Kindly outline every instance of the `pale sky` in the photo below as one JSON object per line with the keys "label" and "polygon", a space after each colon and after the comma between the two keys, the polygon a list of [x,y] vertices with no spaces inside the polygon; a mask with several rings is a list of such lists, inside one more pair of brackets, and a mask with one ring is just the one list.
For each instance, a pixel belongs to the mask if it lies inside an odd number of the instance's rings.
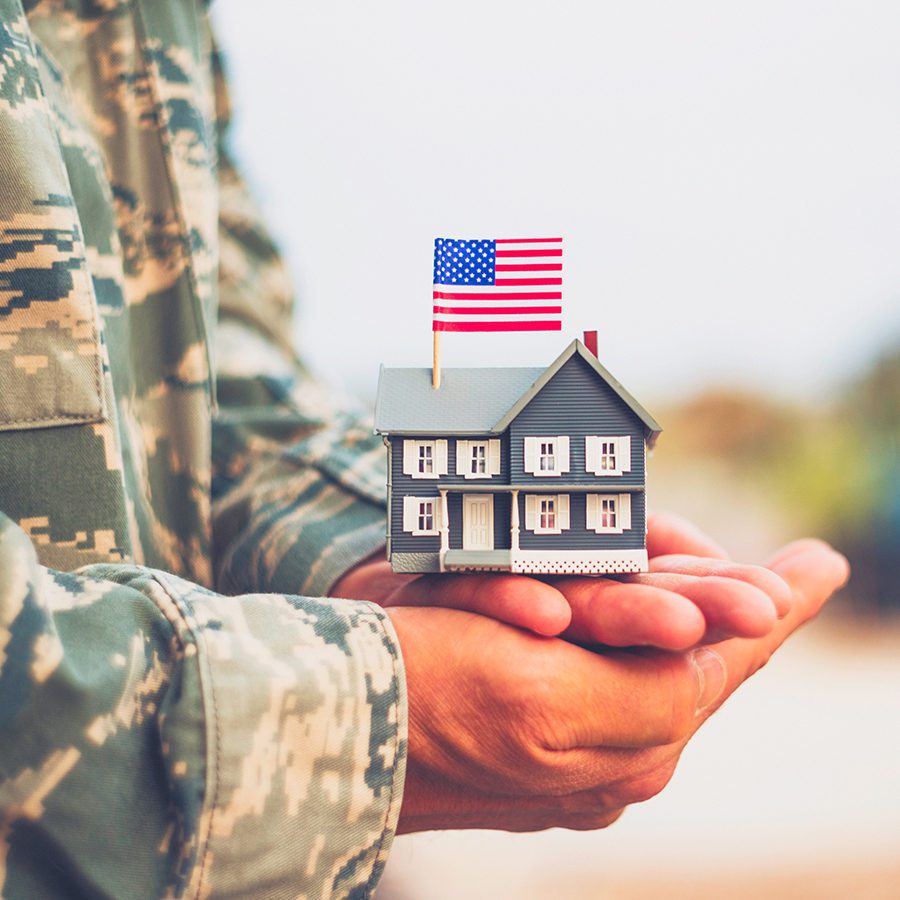
{"label": "pale sky", "polygon": [[240,157],[290,262],[302,300],[296,336],[305,356],[327,376],[367,397],[373,394],[379,364],[430,366],[432,242],[435,237],[565,236],[563,334],[444,336],[444,365],[547,365],[584,328],[598,329],[601,361],[642,401],[674,398],[709,384],[739,385],[802,398],[819,399],[900,333],[900,8],[894,0],[612,3],[583,0],[462,0],[450,5],[411,0],[321,3],[217,0],[213,10],[230,63]]}

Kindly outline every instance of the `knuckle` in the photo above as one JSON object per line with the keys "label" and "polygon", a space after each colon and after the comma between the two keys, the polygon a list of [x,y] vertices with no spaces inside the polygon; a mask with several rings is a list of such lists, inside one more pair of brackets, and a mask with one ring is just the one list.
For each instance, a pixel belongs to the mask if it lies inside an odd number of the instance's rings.
{"label": "knuckle", "polygon": [[657,724],[659,743],[666,744],[676,743],[685,740],[692,732],[695,719],[698,696],[697,678],[690,663],[685,658],[671,661],[663,670],[661,691],[667,699],[660,709],[660,720]]}

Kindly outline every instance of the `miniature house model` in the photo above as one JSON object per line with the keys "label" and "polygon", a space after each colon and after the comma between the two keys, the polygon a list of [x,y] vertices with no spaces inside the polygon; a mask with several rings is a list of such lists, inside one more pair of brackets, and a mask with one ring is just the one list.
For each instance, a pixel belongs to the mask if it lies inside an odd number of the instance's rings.
{"label": "miniature house model", "polygon": [[388,556],[395,572],[504,571],[522,573],[618,573],[647,571],[645,480],[646,453],[662,430],[657,423],[597,360],[596,349],[576,340],[547,368],[485,368],[443,369],[440,388],[433,388],[430,368],[382,368],[378,385],[375,432],[382,434],[388,449]]}

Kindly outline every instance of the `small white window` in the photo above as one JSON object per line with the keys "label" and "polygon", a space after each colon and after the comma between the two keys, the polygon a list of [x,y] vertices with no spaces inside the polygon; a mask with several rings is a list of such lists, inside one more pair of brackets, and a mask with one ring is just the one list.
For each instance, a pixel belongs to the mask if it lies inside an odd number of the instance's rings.
{"label": "small white window", "polygon": [[525,528],[537,534],[559,534],[570,528],[569,513],[569,496],[564,494],[557,495],[525,495]]}
{"label": "small white window", "polygon": [[541,472],[546,474],[555,473],[557,469],[556,460],[556,441],[548,439],[539,442],[539,463],[538,467]]}
{"label": "small white window", "polygon": [[600,519],[599,526],[601,530],[615,530],[617,527],[617,510],[618,500],[616,496],[600,497]]}
{"label": "small white window", "polygon": [[418,446],[417,469],[416,467],[417,474],[425,476],[430,476],[434,474],[434,445],[423,443]]}
{"label": "small white window", "polygon": [[540,501],[539,530],[544,531],[556,531],[556,497],[542,497]]}
{"label": "small white window", "polygon": [[469,479],[486,479],[500,474],[500,439],[490,439],[488,440],[457,440],[456,445],[456,474]]}
{"label": "small white window", "polygon": [[586,499],[586,528],[597,533],[623,533],[631,528],[631,495],[626,493],[620,494],[587,494]]}
{"label": "small white window", "polygon": [[447,458],[447,440],[443,439],[431,440],[422,440],[408,439],[403,441],[403,470],[404,474],[417,479],[435,479],[448,473]]}
{"label": "small white window", "polygon": [[469,474],[474,475],[487,475],[487,447],[485,443],[481,443],[471,442],[470,447]]}
{"label": "small white window", "polygon": [[585,437],[585,461],[586,471],[601,477],[619,476],[631,471],[631,436],[593,436]]}
{"label": "small white window", "polygon": [[439,534],[440,526],[440,503],[439,498],[403,497],[403,530],[415,536],[433,536]]}
{"label": "small white window", "polygon": [[618,469],[617,462],[616,441],[611,441],[607,442],[601,441],[600,448],[600,469],[606,471],[614,471]]}
{"label": "small white window", "polygon": [[418,505],[418,531],[422,533],[432,533],[435,531],[434,522],[434,500],[421,500]]}
{"label": "small white window", "polygon": [[559,476],[569,471],[569,437],[565,435],[556,436],[528,437],[524,438],[524,471],[539,477],[548,477]]}

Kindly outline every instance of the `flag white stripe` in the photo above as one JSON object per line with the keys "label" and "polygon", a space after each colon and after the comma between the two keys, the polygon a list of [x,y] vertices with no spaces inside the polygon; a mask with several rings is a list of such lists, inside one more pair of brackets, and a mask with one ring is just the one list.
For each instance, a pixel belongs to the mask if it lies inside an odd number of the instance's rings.
{"label": "flag white stripe", "polygon": [[[515,294],[526,293],[534,293],[549,294],[561,292],[562,285],[538,285],[534,286],[522,285],[503,286],[485,285],[457,285],[435,284],[432,289],[438,292],[458,294],[470,294],[489,293],[501,299],[500,295],[507,293]],[[553,273],[543,276],[539,273],[521,273],[521,277],[533,274],[539,277],[558,277],[560,273]],[[520,277],[517,273],[500,273],[512,277]]]}
{"label": "flag white stripe", "polygon": [[542,314],[538,313],[497,315],[454,315],[441,313],[433,315],[434,320],[451,323],[458,322],[506,322],[529,321],[561,321],[561,314]]}
{"label": "flag white stripe", "polygon": [[[498,256],[495,260],[495,265],[542,265],[551,264],[559,266],[562,262],[562,257],[502,257]],[[562,270],[556,269],[557,273]]]}
{"label": "flag white stripe", "polygon": [[496,243],[496,250],[562,250],[562,242],[536,242],[523,241],[512,243]]}

